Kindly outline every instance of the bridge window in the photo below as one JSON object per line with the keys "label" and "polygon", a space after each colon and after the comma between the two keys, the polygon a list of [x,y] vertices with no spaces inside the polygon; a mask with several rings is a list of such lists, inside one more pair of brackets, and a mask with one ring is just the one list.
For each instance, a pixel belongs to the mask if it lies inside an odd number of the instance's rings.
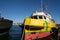
{"label": "bridge window", "polygon": [[33,16],[30,18],[37,19],[37,16]]}
{"label": "bridge window", "polygon": [[43,19],[42,16],[39,16],[39,19]]}
{"label": "bridge window", "polygon": [[45,19],[46,19],[45,15],[44,18]]}

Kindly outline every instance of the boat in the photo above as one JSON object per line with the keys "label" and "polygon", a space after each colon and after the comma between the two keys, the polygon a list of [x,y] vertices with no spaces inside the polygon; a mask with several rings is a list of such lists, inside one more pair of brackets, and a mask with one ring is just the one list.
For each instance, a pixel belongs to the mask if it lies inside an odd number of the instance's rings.
{"label": "boat", "polygon": [[[26,38],[29,37],[28,35],[33,35],[33,33],[36,39],[36,33],[37,35],[41,35],[39,36],[37,36],[37,37],[42,38],[47,36],[51,34],[49,33],[52,33],[58,29],[58,27],[57,27],[55,22],[52,18],[52,16],[48,13],[46,14],[45,12],[41,12],[35,11],[37,12],[34,12],[30,18],[28,17],[26,17],[24,22],[25,32],[26,35],[25,36]],[[42,35],[45,34],[45,36]],[[34,36],[31,36],[32,37]]]}
{"label": "boat", "polygon": [[13,23],[13,21],[8,19],[5,19],[3,16],[2,18],[0,14],[0,34],[5,32],[9,31],[9,30],[11,27]]}
{"label": "boat", "polygon": [[[57,28],[56,25],[55,21],[53,21],[53,19],[52,19],[50,14],[45,14],[44,12],[35,12],[35,13],[33,13],[33,15],[31,16],[31,18],[28,18],[27,16],[25,20],[24,25],[26,29],[26,33],[29,30],[30,32],[34,32],[35,31],[35,32],[39,32],[40,31],[40,32],[49,32],[52,31],[52,28]],[[33,31],[33,30],[35,30]],[[30,30],[29,29],[30,29]]]}

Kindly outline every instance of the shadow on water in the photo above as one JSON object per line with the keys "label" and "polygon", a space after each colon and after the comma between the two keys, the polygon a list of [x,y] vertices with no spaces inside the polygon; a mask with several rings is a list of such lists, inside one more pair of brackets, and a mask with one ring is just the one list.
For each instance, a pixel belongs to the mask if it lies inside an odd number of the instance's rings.
{"label": "shadow on water", "polygon": [[8,32],[5,34],[0,36],[0,40],[21,40],[22,30],[19,26],[12,26],[9,31],[10,32]]}

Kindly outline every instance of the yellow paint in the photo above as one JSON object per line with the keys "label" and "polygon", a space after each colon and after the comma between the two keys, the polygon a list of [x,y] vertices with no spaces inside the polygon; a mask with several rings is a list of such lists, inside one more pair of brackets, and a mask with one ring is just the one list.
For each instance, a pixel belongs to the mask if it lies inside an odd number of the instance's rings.
{"label": "yellow paint", "polygon": [[[38,27],[45,27],[43,29],[39,30],[34,30],[36,31],[32,30],[27,30],[25,29],[25,32],[46,32],[46,27],[45,20],[41,19],[33,19],[26,17],[24,24],[25,28],[27,25],[30,26],[31,26],[35,27],[33,26]],[[50,32],[53,27],[56,28],[57,28],[55,23],[51,21],[47,21],[48,23],[48,32]]]}

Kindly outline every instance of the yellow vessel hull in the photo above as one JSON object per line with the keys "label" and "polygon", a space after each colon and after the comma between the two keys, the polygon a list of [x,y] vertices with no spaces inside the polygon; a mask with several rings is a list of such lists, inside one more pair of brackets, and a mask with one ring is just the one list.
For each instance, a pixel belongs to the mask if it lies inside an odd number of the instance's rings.
{"label": "yellow vessel hull", "polygon": [[55,23],[51,21],[47,21],[43,19],[34,19],[26,17],[25,21],[24,22],[24,26],[27,27],[25,26],[30,27],[30,26],[37,27],[43,27],[43,29],[39,30],[26,30],[25,28],[25,32],[45,32],[50,31],[48,32],[52,31],[52,28],[57,28]]}

